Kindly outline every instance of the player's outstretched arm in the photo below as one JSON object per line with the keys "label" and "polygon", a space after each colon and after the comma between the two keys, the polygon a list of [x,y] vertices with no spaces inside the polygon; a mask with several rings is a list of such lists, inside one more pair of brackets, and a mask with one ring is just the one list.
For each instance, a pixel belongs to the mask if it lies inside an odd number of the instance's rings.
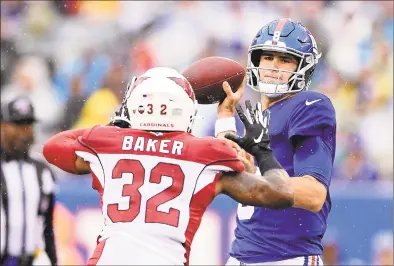
{"label": "player's outstretched arm", "polygon": [[258,176],[246,173],[232,174],[226,174],[219,180],[221,192],[246,205],[262,206],[273,209],[281,209],[293,206],[294,202],[294,190],[287,173],[277,161],[273,155],[270,146],[270,141],[268,135],[268,131],[270,116],[268,109],[263,113],[259,104],[257,106],[255,111],[253,112],[250,101],[246,101],[247,113],[244,113],[241,106],[237,105],[236,110],[246,129],[246,135],[242,138],[236,135],[227,134],[225,137],[233,141],[250,153],[254,155],[263,176]]}
{"label": "player's outstretched arm", "polygon": [[75,150],[84,150],[85,148],[78,142],[77,138],[85,133],[86,129],[78,129],[76,130],[70,130],[61,132],[57,134],[48,140],[44,145],[43,150],[43,154],[47,161],[52,164],[69,173],[79,175],[86,174],[90,172],[89,164],[81,158],[76,155]]}
{"label": "player's outstretched arm", "polygon": [[294,202],[294,193],[290,179],[286,171],[282,169],[272,169],[265,172],[263,176],[261,176],[245,172],[240,173],[232,172],[227,172],[221,176],[217,183],[216,190],[217,194],[222,193],[229,196],[238,202],[247,205],[256,206],[260,206],[272,209],[284,209],[293,206]]}

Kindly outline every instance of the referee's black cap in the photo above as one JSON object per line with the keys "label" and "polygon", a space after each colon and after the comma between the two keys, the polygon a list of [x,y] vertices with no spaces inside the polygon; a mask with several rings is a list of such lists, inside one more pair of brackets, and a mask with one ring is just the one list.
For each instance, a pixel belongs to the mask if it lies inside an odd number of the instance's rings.
{"label": "referee's black cap", "polygon": [[1,104],[1,121],[6,122],[18,124],[31,124],[37,121],[34,111],[34,107],[31,101],[28,97],[21,96],[14,99],[10,101]]}

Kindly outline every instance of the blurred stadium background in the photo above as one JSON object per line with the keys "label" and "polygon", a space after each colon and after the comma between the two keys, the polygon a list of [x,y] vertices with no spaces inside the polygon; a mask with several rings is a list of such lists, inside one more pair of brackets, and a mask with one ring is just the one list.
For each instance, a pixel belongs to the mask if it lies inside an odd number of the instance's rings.
{"label": "blurred stadium background", "polygon": [[[40,122],[36,126],[36,143],[32,150],[33,156],[43,159],[41,153],[42,145],[53,133],[72,128],[81,128],[107,123],[119,104],[125,85],[130,78],[153,66],[167,66],[182,71],[194,61],[207,56],[223,56],[246,64],[248,46],[258,29],[271,20],[285,16],[302,21],[313,33],[324,56],[317,68],[311,88],[329,95],[336,109],[338,123],[335,171],[331,185],[333,205],[324,242],[325,247],[324,260],[326,265],[393,265],[393,204],[393,2],[321,1],[290,2],[274,1],[189,2],[185,1],[149,1],[145,2],[60,0],[56,1],[1,1],[1,100],[7,100],[21,94],[31,96]],[[55,214],[56,238],[60,265],[82,265],[92,253],[102,222],[98,196],[91,188],[90,176],[75,177],[55,168],[57,175],[57,204]],[[218,197],[208,210],[193,244],[191,263],[217,265],[225,261],[232,237],[236,204],[227,197]],[[201,106],[196,127],[196,135],[212,135],[217,105]],[[253,93],[248,88],[244,98],[254,99]],[[36,264],[46,262],[44,255]]]}

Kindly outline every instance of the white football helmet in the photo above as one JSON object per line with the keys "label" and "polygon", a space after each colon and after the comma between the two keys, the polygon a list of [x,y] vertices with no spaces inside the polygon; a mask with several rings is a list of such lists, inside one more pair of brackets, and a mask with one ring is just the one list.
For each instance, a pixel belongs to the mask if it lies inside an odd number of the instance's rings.
{"label": "white football helmet", "polygon": [[197,103],[193,89],[187,79],[175,70],[170,68],[162,67],[156,67],[148,70],[134,81],[127,90],[125,98],[125,105],[129,120],[130,128],[153,131],[179,131],[190,132],[197,112]]}

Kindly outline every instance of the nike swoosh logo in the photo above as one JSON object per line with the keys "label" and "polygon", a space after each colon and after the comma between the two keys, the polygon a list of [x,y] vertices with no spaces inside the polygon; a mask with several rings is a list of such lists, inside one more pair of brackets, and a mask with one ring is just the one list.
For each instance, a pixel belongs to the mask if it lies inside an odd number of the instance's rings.
{"label": "nike swoosh logo", "polygon": [[307,99],[305,102],[305,105],[308,106],[321,100],[323,99],[318,99],[316,100],[310,101],[310,103]]}
{"label": "nike swoosh logo", "polygon": [[257,139],[255,137],[254,139],[255,143],[260,143],[264,134],[264,131],[262,131],[260,135]]}

